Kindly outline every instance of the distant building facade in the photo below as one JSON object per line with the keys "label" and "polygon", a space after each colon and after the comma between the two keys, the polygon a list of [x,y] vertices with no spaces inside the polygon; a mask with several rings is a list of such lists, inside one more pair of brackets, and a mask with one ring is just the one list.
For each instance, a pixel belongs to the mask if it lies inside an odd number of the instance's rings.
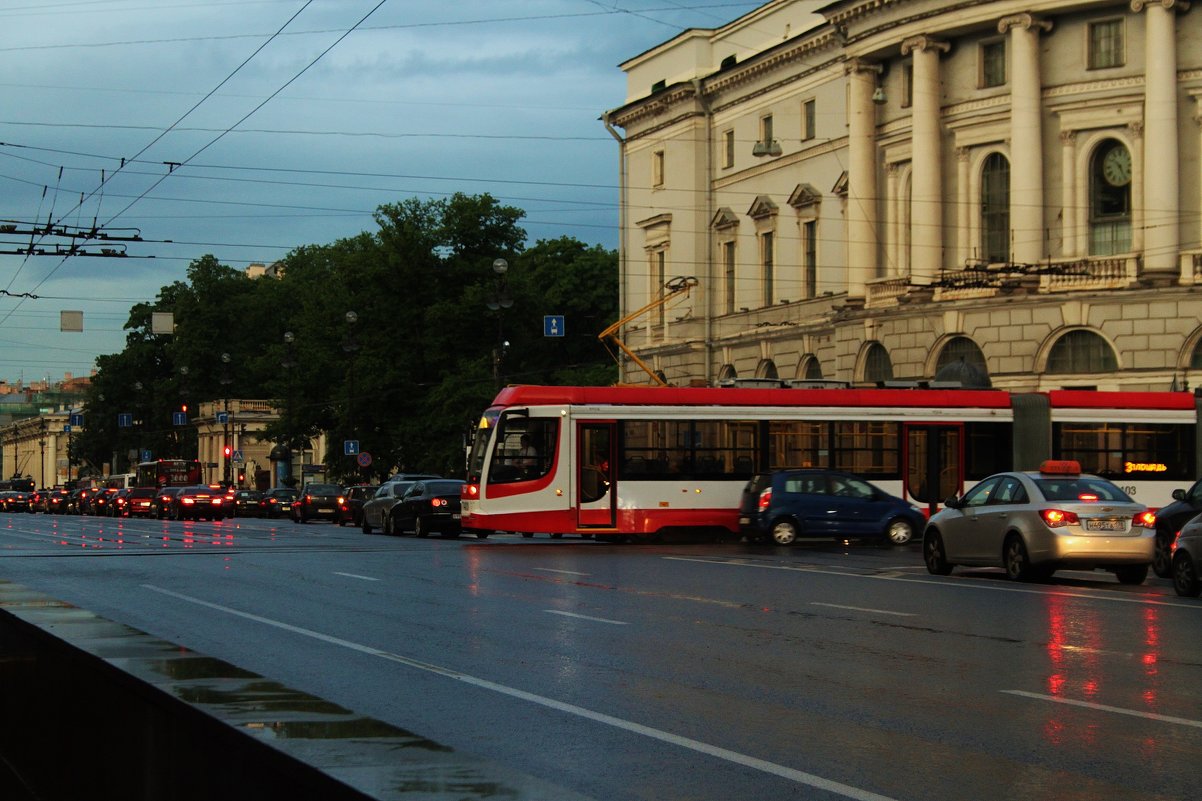
{"label": "distant building facade", "polygon": [[[1065,1],[948,3],[935,0],[774,1],[716,30],[690,30],[620,65],[629,78],[626,102],[602,118],[620,144],[622,314],[654,301],[665,281],[684,275],[699,279],[689,296],[633,320],[620,332],[624,342],[673,385],[752,377],[873,383],[948,378],[1018,390],[1076,387],[1164,390],[1202,383],[1202,276],[1202,9],[1177,0],[1078,3]],[[623,381],[649,381],[634,364],[623,364]]]}

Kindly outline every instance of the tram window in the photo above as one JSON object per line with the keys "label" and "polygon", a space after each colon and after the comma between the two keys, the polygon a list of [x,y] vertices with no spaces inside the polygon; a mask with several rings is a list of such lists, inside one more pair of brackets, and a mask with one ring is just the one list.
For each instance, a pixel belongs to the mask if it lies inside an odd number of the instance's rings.
{"label": "tram window", "polygon": [[830,439],[830,423],[800,421],[770,422],[768,431],[769,443],[769,469],[794,468],[831,468]]}
{"label": "tram window", "polygon": [[972,481],[979,480],[1000,472],[1011,470],[1013,445],[1011,426],[1007,423],[968,422],[964,425],[965,479]]}
{"label": "tram window", "polygon": [[754,421],[705,420],[701,421],[678,420],[660,421],[635,420],[624,422],[621,443],[621,460],[623,475],[645,478],[674,478],[686,475],[701,477],[728,477],[734,475],[751,476],[758,460],[757,436],[758,428]]}
{"label": "tram window", "polygon": [[1111,423],[1054,423],[1054,458],[1077,460],[1084,471],[1109,478],[1153,478],[1173,480],[1189,480],[1194,478],[1193,449],[1194,425],[1137,423],[1121,424]]}
{"label": "tram window", "polygon": [[537,479],[548,474],[553,465],[558,440],[559,418],[532,418],[525,415],[513,415],[507,414],[500,419],[496,432],[497,443],[494,449],[488,476],[489,483],[507,483]]}
{"label": "tram window", "polygon": [[899,423],[858,421],[835,423],[835,468],[863,476],[900,477],[899,458]]}

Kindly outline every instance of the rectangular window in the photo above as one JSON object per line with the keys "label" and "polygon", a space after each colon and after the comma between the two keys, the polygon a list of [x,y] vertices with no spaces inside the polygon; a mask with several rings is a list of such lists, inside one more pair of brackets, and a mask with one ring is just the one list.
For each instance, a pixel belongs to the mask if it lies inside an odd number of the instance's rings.
{"label": "rectangular window", "polygon": [[817,297],[817,220],[809,220],[802,223],[803,251],[803,291],[805,299]]}
{"label": "rectangular window", "polygon": [[735,160],[735,140],[734,129],[723,132],[723,153],[722,164],[723,168],[733,168]]}
{"label": "rectangular window", "polygon": [[758,462],[757,436],[758,424],[753,421],[632,420],[623,422],[620,446],[621,478],[641,480],[678,480],[683,477],[713,478],[750,477]]}
{"label": "rectangular window", "polygon": [[724,293],[725,313],[730,314],[734,313],[736,306],[736,254],[735,241],[722,242],[722,254],[724,278]]}
{"label": "rectangular window", "polygon": [[1125,57],[1123,37],[1123,19],[1114,19],[1089,24],[1088,61],[1088,68],[1093,69],[1111,68],[1122,66],[1125,61]]}
{"label": "rectangular window", "polygon": [[813,98],[802,102],[802,126],[801,137],[803,141],[815,138],[816,134],[816,102]]}
{"label": "rectangular window", "polygon": [[899,434],[900,424],[893,422],[839,422],[834,424],[835,468],[866,477],[900,477],[899,452]]}
{"label": "rectangular window", "polygon": [[[650,276],[650,300],[656,300],[661,296],[666,278],[666,250],[660,249],[651,253]],[[665,319],[665,307],[661,303],[654,311],[653,321],[654,325],[663,326]]]}
{"label": "rectangular window", "polygon": [[761,266],[762,306],[771,306],[774,302],[774,237],[772,232],[765,232],[760,235]]}
{"label": "rectangular window", "polygon": [[1005,39],[983,43],[980,49],[981,68],[980,83],[981,87],[986,88],[1003,86],[1006,82],[1006,56]]}
{"label": "rectangular window", "polygon": [[1194,479],[1193,448],[1194,426],[1150,423],[1128,424],[1106,423],[1054,423],[1053,428],[1053,458],[1077,460],[1084,471],[1110,479],[1121,485],[1126,481],[1154,479],[1186,481]]}
{"label": "rectangular window", "polygon": [[831,458],[829,436],[829,423],[799,421],[769,422],[769,469],[796,468],[830,468]]}
{"label": "rectangular window", "polygon": [[766,145],[773,141],[773,116],[767,115],[760,119],[760,141]]}
{"label": "rectangular window", "polygon": [[559,429],[559,418],[534,418],[524,414],[507,414],[500,419],[496,432],[497,443],[492,456],[488,480],[490,484],[507,483],[536,479],[548,475],[555,463]]}
{"label": "rectangular window", "polygon": [[652,158],[652,186],[657,187],[662,187],[665,181],[664,150],[653,151]]}

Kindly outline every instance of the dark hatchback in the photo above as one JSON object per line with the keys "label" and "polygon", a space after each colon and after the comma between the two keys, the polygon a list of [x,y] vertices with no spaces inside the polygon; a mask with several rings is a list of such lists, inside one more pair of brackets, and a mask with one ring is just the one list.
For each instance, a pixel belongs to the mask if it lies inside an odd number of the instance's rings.
{"label": "dark hatchback", "polygon": [[1198,480],[1187,490],[1178,488],[1172,492],[1173,502],[1155,511],[1156,515],[1156,536],[1152,570],[1158,577],[1167,578],[1171,576],[1172,547],[1177,535],[1189,521],[1202,512],[1202,480]]}
{"label": "dark hatchback", "polygon": [[230,513],[234,516],[243,517],[256,517],[261,516],[262,512],[260,503],[263,497],[263,493],[259,491],[242,489],[234,492]]}
{"label": "dark hatchback", "polygon": [[922,512],[904,500],[891,495],[855,475],[825,469],[791,469],[756,475],[745,485],[740,506],[740,531],[750,542],[773,542],[779,545],[789,545],[799,538],[881,538],[895,545],[907,544],[924,527],[926,520]]}
{"label": "dark hatchback", "polygon": [[363,507],[366,501],[374,497],[379,488],[379,485],[353,485],[345,488],[339,508],[339,514],[336,521],[340,525],[348,525],[361,526],[363,519]]}
{"label": "dark hatchback", "polygon": [[314,519],[327,519],[333,521],[338,521],[340,504],[343,497],[341,486],[334,484],[311,484],[306,486],[300,496],[292,504],[291,515],[294,522],[305,523]]}
{"label": "dark hatchback", "polygon": [[297,490],[285,487],[277,487],[266,492],[259,501],[260,517],[273,518],[290,515],[293,502],[298,498],[299,494]]}
{"label": "dark hatchback", "polygon": [[414,483],[390,513],[397,533],[411,531],[419,537],[425,537],[432,533],[438,533],[445,537],[458,537],[462,530],[460,496],[464,481],[455,479],[432,479]]}

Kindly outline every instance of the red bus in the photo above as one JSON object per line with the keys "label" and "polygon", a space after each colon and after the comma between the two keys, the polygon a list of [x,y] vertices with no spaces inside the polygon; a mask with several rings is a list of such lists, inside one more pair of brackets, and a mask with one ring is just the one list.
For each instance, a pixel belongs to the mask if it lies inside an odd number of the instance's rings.
{"label": "red bus", "polygon": [[184,486],[203,484],[201,463],[197,460],[175,459],[162,459],[139,463],[136,468],[134,486],[158,488],[166,486]]}
{"label": "red bus", "polygon": [[470,455],[461,513],[464,527],[484,536],[490,531],[590,534],[603,539],[655,535],[671,529],[704,529],[738,535],[737,509],[742,488],[754,473],[789,467],[826,467],[858,474],[893,494],[933,511],[967,485],[1005,469],[1036,469],[1044,459],[1076,459],[1087,471],[1110,478],[1136,499],[1155,509],[1170,502],[1172,489],[1189,486],[1197,477],[1198,400],[1190,393],[1063,391],[1018,394],[1000,390],[947,389],[566,387],[516,386],[503,389],[480,419]]}

